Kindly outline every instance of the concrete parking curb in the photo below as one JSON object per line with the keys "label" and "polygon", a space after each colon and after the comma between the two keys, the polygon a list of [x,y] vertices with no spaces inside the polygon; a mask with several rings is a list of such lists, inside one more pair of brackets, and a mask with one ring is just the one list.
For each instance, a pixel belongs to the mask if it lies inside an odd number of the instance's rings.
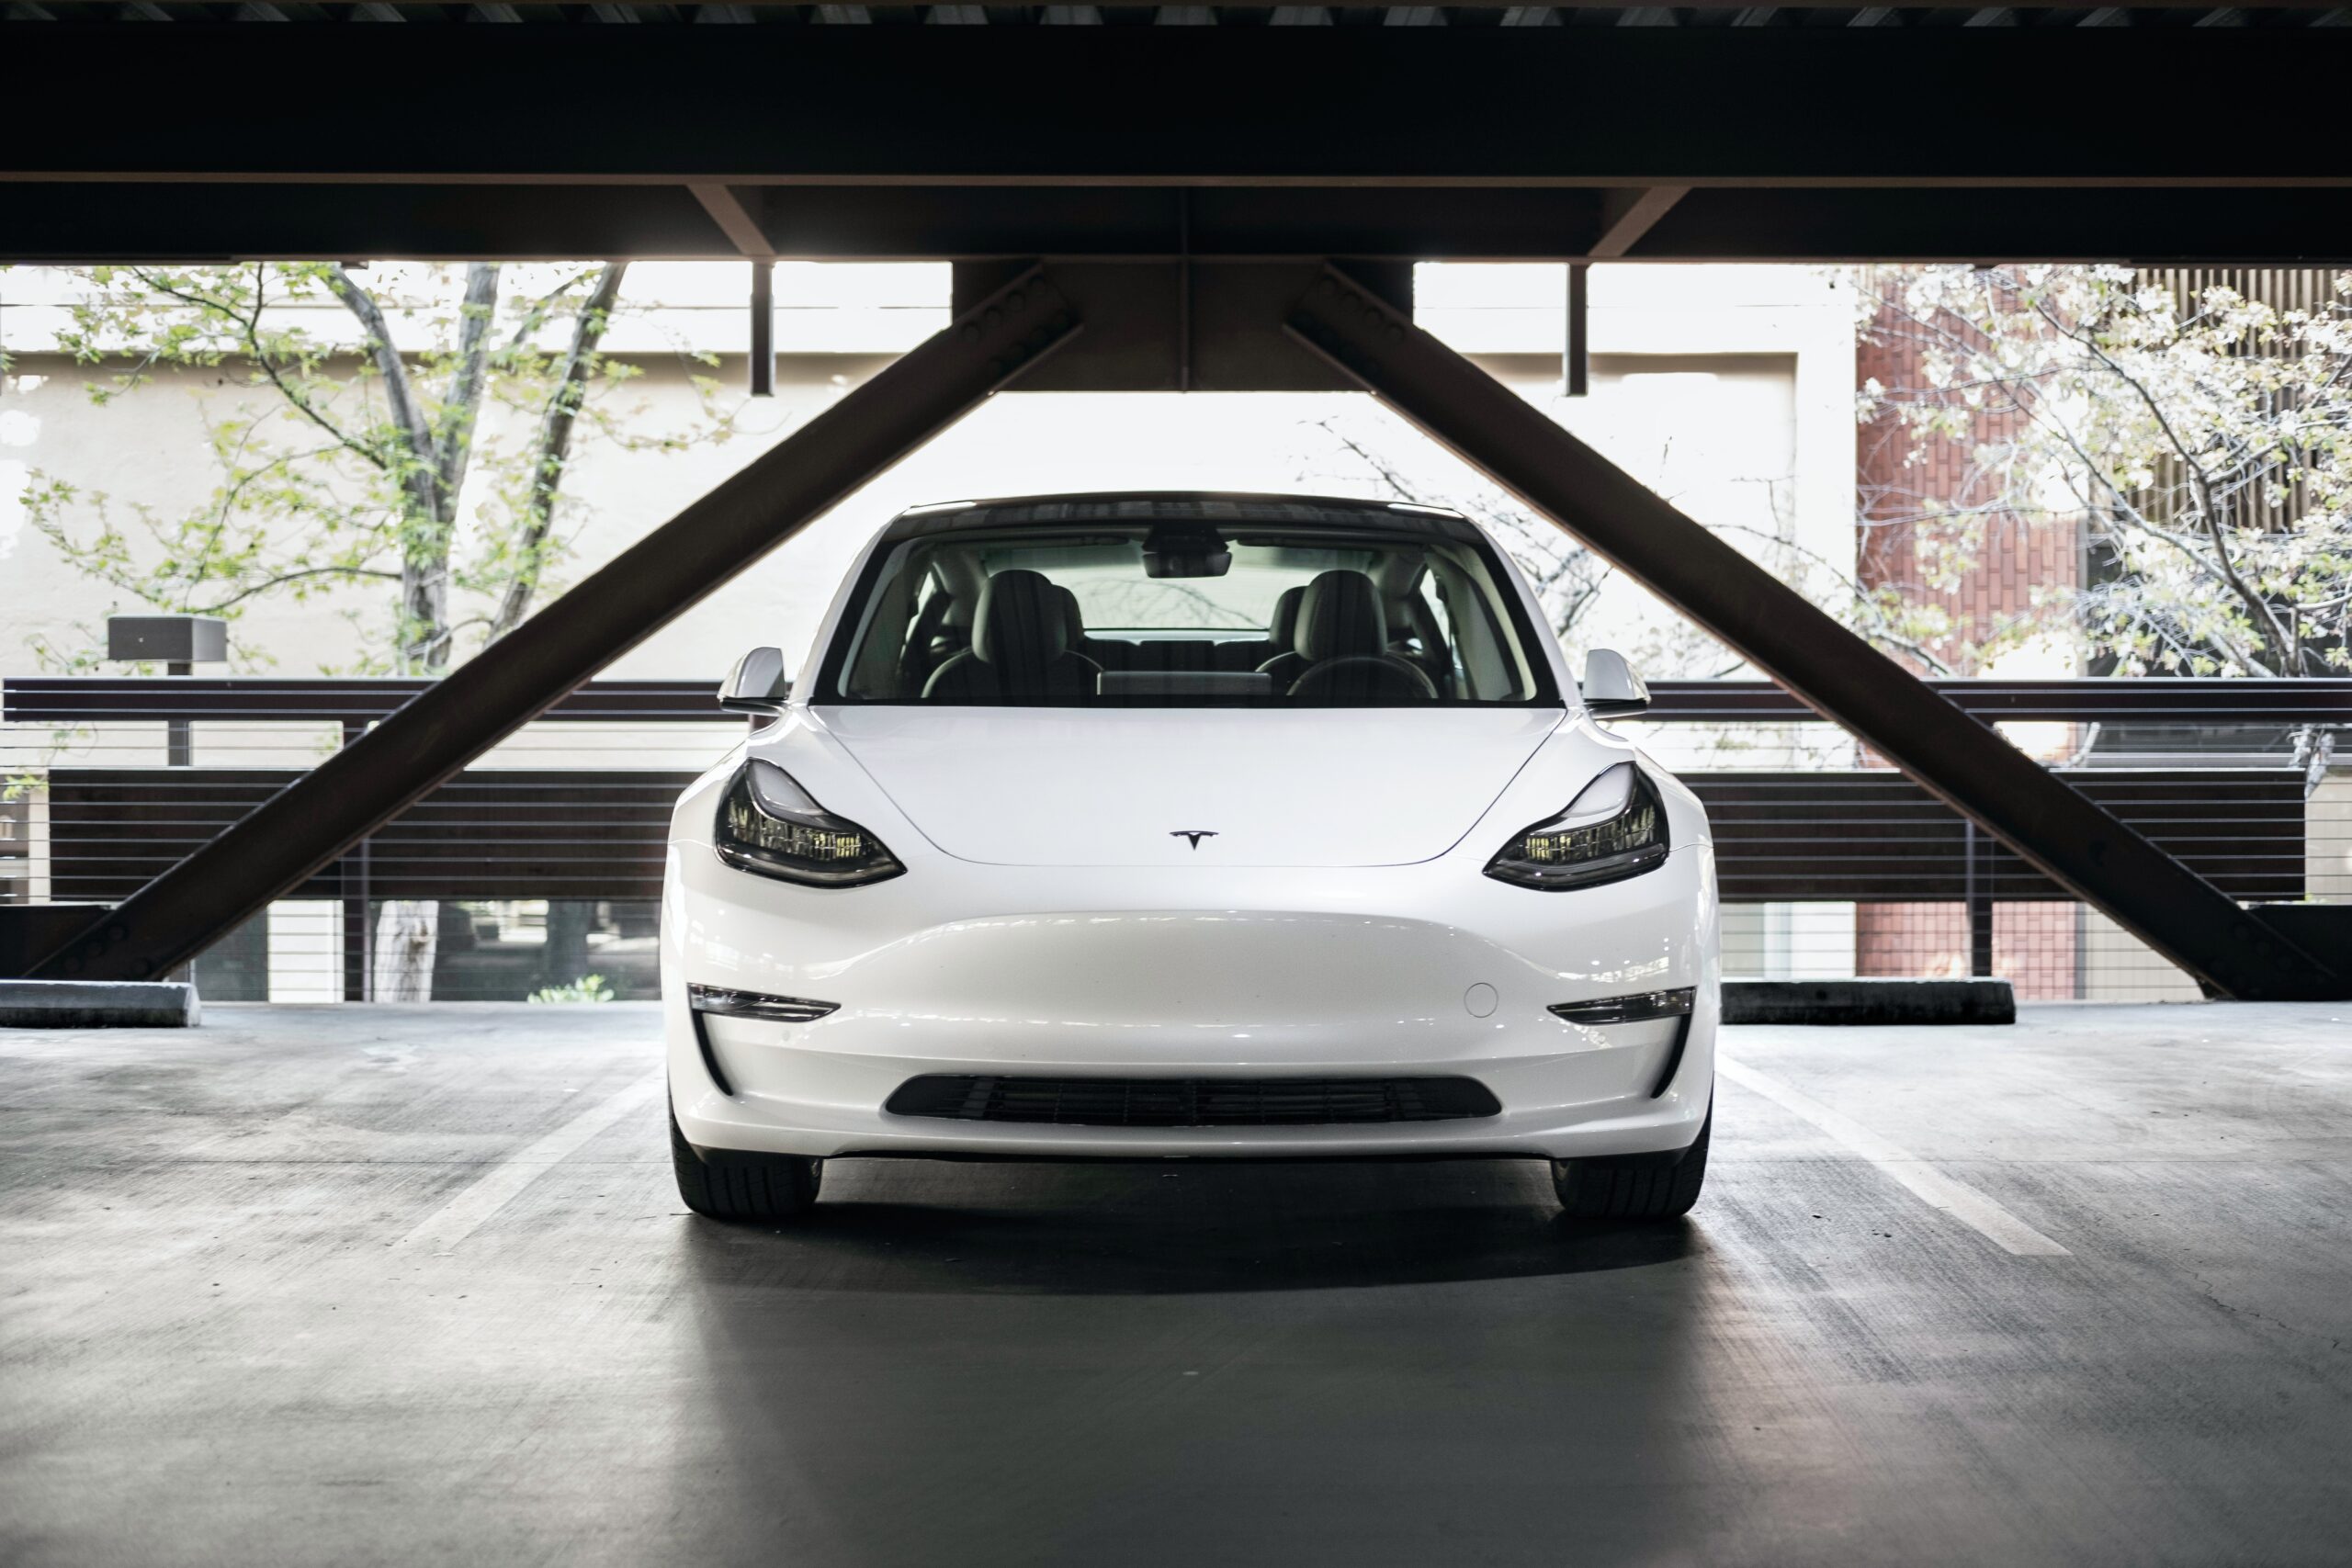
{"label": "concrete parking curb", "polygon": [[158,982],[30,981],[0,979],[0,1028],[195,1027],[200,1021],[200,1005],[193,984]]}
{"label": "concrete parking curb", "polygon": [[1723,1020],[1727,1024],[1777,1023],[1841,1025],[2014,1024],[2017,1006],[2009,980],[1979,978],[1870,978],[1810,980],[1725,981],[1723,987]]}

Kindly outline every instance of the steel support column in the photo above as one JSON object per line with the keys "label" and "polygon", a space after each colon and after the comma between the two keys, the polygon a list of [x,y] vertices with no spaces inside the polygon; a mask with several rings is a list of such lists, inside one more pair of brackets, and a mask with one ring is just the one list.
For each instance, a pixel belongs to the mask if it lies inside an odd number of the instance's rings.
{"label": "steel support column", "polygon": [[2243,998],[2344,996],[2350,977],[2335,976],[2193,872],[1907,672],[1797,592],[1579,441],[1549,417],[1427,333],[1340,269],[1330,267],[1292,311],[1288,329],[1428,434],[1625,571],[2075,894],[2102,910],[2214,991]]}
{"label": "steel support column", "polygon": [[773,262],[759,259],[752,264],[751,342],[748,370],[749,394],[754,397],[773,397],[775,389],[775,355],[774,339]]}
{"label": "steel support column", "polygon": [[1077,330],[1077,316],[1039,269],[1033,269],[977,305],[539,612],[492,648],[428,688],[42,962],[34,974],[46,978],[143,978],[188,958],[329,862],[960,416]]}

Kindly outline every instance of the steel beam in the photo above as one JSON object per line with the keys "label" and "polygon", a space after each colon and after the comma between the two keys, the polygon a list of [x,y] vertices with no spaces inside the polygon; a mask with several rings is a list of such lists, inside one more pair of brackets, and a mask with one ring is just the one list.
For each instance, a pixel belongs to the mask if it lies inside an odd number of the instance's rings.
{"label": "steel beam", "polygon": [[1641,240],[1676,205],[1690,192],[1689,186],[1668,186],[1645,188],[1612,188],[1604,199],[1601,231],[1588,252],[1593,259],[1618,259],[1625,257]]}
{"label": "steel beam", "polygon": [[37,967],[39,978],[149,978],[178,964],[306,878],[950,423],[1079,329],[1076,315],[1038,268],[980,302],[552,603],[482,655],[459,667],[129,899]]}
{"label": "steel beam", "polygon": [[[1549,185],[967,186],[898,184],[718,187],[757,200],[767,254],[804,259],[1285,259],[1311,261],[1336,255],[1419,260],[1563,262],[1584,258],[1600,233],[1608,189]],[[425,183],[6,181],[6,221],[0,223],[0,261],[28,264],[393,256],[427,260],[559,260],[581,256],[732,259],[742,254],[685,184]],[[1971,188],[1699,186],[1664,212],[1625,254],[1634,262],[2131,261],[2152,265],[2312,265],[2352,258],[2352,190],[2204,186],[2154,192],[2133,186]]]}
{"label": "steel beam", "polygon": [[[2352,29],[1554,28],[676,27],[556,27],[86,26],[61,23],[8,28],[9,132],[0,179],[729,184],[1264,184],[1794,185],[2347,185],[2340,96],[2281,86],[2352,80]],[[202,100],[203,135],[190,135],[188,83],[398,81],[404,112],[398,136],[321,136],[305,94],[213,93]],[[2260,127],[2259,136],[2200,136],[2120,124],[2114,98],[2083,84],[2191,82],[2200,125]],[[2015,134],[1870,135],[1907,105],[1968,105]],[[549,134],[550,84],[628,82]],[[92,74],[103,68],[107,112],[88,113]],[[1316,254],[1350,254],[1356,242],[1332,239]],[[679,191],[706,237],[711,222]]]}
{"label": "steel beam", "polygon": [[1578,263],[1567,266],[1566,333],[1564,357],[1564,395],[1578,399],[1589,394],[1589,265]]}
{"label": "steel beam", "polygon": [[2214,991],[2245,999],[2346,996],[2348,982],[2281,938],[2201,877],[1911,675],[1805,598],[1568,433],[1336,267],[1329,268],[1290,314],[1288,329],[1424,431],[1623,570],[2085,901],[2097,907]]}
{"label": "steel beam", "polygon": [[[745,201],[745,194],[719,182],[696,182],[690,185],[690,190],[728,241],[739,253],[755,259],[771,259],[775,250],[759,220]],[[763,200],[764,192],[753,192],[754,198]]]}
{"label": "steel beam", "polygon": [[774,340],[775,314],[773,286],[774,263],[764,260],[752,262],[752,285],[748,389],[750,396],[763,398],[775,396],[775,354]]}

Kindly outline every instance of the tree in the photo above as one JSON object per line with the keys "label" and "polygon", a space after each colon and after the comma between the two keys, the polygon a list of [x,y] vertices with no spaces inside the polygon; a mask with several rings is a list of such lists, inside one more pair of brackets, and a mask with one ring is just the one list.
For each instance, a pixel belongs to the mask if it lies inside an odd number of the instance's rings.
{"label": "tree", "polygon": [[[1860,291],[1874,316],[1866,330],[1916,349],[1917,384],[1864,386],[1860,413],[1894,431],[1920,480],[1863,496],[1865,525],[1904,530],[1923,582],[1880,585],[1871,596],[1890,623],[1921,615],[1919,588],[1947,588],[1999,546],[2005,527],[2082,529],[2093,569],[2083,582],[2046,586],[1997,626],[1914,624],[1913,651],[1934,640],[1971,657],[2042,633],[2065,635],[2116,671],[2301,677],[2352,669],[2346,638],[2352,616],[2352,274],[2336,279],[2312,303],[2290,310],[2222,288],[2175,291],[2120,267],[1933,268],[1885,276]],[[1938,454],[1958,458],[1937,473]]]}
{"label": "tree", "polygon": [[1614,569],[1577,540],[1521,506],[1493,486],[1476,483],[1464,486],[1408,471],[1403,457],[1375,433],[1334,417],[1314,422],[1329,440],[1333,454],[1361,475],[1369,477],[1389,498],[1410,504],[1442,506],[1468,517],[1500,546],[1529,580],[1545,611],[1554,634],[1572,645],[1588,611],[1594,605]]}
{"label": "tree", "polygon": [[[458,659],[466,638],[484,646],[522,622],[563,552],[557,512],[576,435],[584,422],[625,447],[670,449],[726,429],[709,419],[688,432],[651,434],[627,426],[592,394],[631,380],[638,368],[603,352],[628,266],[619,262],[558,269],[543,291],[508,298],[502,266],[395,268],[373,289],[354,268],[335,264],[266,264],[200,268],[94,267],[59,345],[81,363],[118,368],[87,388],[94,403],[107,405],[164,369],[223,371],[234,392],[203,400],[208,437],[220,479],[200,505],[176,513],[125,505],[67,477],[36,472],[26,494],[28,518],[70,564],[153,607],[232,617],[272,594],[303,600],[358,586],[390,591],[372,622],[362,613],[359,654],[344,671],[437,676]],[[390,904],[378,931],[377,994],[387,1000],[425,998],[438,924],[433,905]],[[357,342],[317,328],[322,309],[338,307],[357,323]]]}
{"label": "tree", "polygon": [[[462,633],[494,640],[526,615],[560,547],[552,525],[574,437],[583,419],[626,446],[673,447],[694,437],[628,431],[591,400],[591,391],[634,378],[638,369],[601,352],[628,268],[625,262],[565,272],[537,298],[503,299],[503,267],[408,269],[379,292],[338,264],[271,264],[187,269],[96,267],[59,345],[83,364],[123,366],[88,391],[103,406],[149,380],[159,367],[231,370],[239,395],[206,406],[208,435],[221,480],[201,505],[176,514],[115,506],[107,493],[38,472],[27,495],[29,519],[74,565],[155,607],[234,616],[252,601],[277,592],[303,598],[361,583],[396,583],[390,619],[373,629],[357,669],[436,675],[453,662]],[[319,303],[338,303],[359,325],[356,345],[313,330]],[[499,407],[532,420],[528,442],[502,442],[485,424]],[[466,517],[466,486],[480,470],[492,492]],[[489,600],[469,615],[453,610],[453,590]],[[475,526],[461,555],[460,523]]]}
{"label": "tree", "polygon": [[[1615,646],[1649,675],[1674,678],[1726,677],[1743,669],[1744,660],[1679,615],[1628,615],[1623,594],[1641,591],[1618,578],[1615,567],[1581,542],[1500,490],[1445,459],[1416,465],[1436,454],[1416,436],[1396,441],[1392,421],[1356,422],[1336,417],[1313,422],[1351,479],[1370,479],[1382,493],[1401,502],[1450,508],[1471,519],[1503,549],[1528,580],[1573,665],[1593,646]],[[1777,530],[1703,519],[1713,530],[1740,542],[1767,569],[1804,588],[1826,604],[1853,599],[1851,564],[1821,560],[1790,537],[1787,476],[1760,474],[1750,480],[1767,486]],[[1671,501],[1676,499],[1667,479],[1669,451],[1651,453],[1645,481]]]}

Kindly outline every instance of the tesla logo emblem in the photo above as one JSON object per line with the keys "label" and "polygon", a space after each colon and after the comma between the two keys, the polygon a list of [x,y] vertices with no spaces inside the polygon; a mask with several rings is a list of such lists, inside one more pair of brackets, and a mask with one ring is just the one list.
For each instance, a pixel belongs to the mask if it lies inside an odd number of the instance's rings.
{"label": "tesla logo emblem", "polygon": [[1193,850],[1197,851],[1203,839],[1218,836],[1217,832],[1211,830],[1172,830],[1169,836],[1185,838]]}

